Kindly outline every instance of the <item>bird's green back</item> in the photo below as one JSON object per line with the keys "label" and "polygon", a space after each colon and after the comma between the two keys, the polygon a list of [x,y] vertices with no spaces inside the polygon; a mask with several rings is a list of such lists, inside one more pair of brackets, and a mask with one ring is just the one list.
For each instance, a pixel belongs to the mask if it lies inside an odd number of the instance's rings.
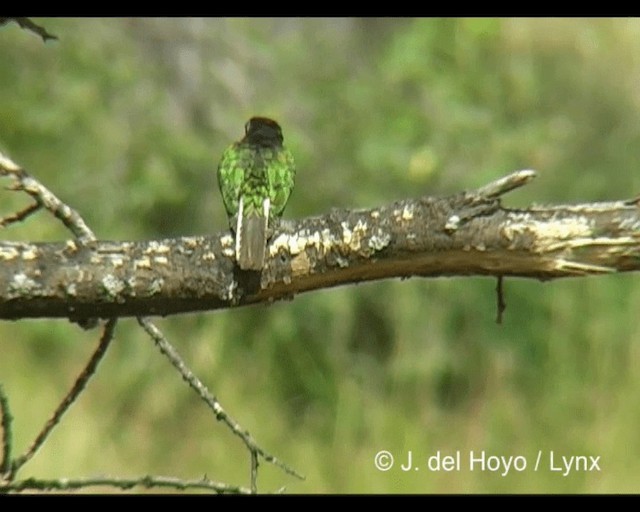
{"label": "bird's green back", "polygon": [[270,200],[270,221],[281,216],[293,189],[295,177],[295,166],[292,154],[286,147],[273,148],[251,145],[239,141],[224,150],[218,169],[218,180],[225,207],[230,219],[238,213],[240,197],[243,201],[245,214],[256,213],[262,215],[262,203],[267,196]]}

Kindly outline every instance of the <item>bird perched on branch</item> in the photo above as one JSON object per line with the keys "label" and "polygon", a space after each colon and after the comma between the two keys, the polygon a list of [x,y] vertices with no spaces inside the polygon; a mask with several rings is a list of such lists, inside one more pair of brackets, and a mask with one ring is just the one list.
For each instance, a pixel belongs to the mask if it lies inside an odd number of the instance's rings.
{"label": "bird perched on branch", "polygon": [[245,136],[224,151],[217,172],[219,186],[231,228],[236,238],[235,250],[237,263],[241,269],[257,271],[263,269],[266,253],[266,243],[283,212],[294,186],[295,172],[295,164],[292,154],[283,144],[282,128],[274,120],[263,117],[253,117],[245,124]]}

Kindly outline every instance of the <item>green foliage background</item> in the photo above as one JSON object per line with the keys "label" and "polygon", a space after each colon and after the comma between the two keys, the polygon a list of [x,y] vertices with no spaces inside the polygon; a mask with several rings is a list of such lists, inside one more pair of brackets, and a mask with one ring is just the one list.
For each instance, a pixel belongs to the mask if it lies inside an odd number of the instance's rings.
{"label": "green foliage background", "polygon": [[[37,19],[60,40],[46,43],[13,24],[0,27],[0,149],[25,167],[81,213],[101,239],[146,239],[217,232],[227,226],[214,175],[223,147],[241,136],[245,120],[256,113],[277,118],[298,164],[298,182],[284,217],[294,218],[325,212],[332,207],[368,207],[422,194],[447,194],[473,188],[516,169],[533,168],[540,173],[535,183],[507,196],[508,205],[626,199],[640,192],[637,162],[640,157],[640,20],[429,19]],[[285,486],[289,492],[639,492],[640,469],[639,278],[629,275],[547,282],[511,279],[506,282],[507,311],[503,326],[495,325],[494,281],[486,278],[420,279],[371,283],[308,294],[270,306],[160,319],[156,322],[228,410],[267,449],[308,476],[302,483],[265,464],[260,467],[259,489],[266,492]],[[243,447],[199,402],[132,319],[119,323],[116,340],[84,395],[21,476],[58,477],[163,474],[248,485],[249,457]],[[0,379],[12,402],[17,452],[25,449],[66,391],[97,343],[98,331],[84,332],[64,320],[0,322]],[[9,240],[62,240],[70,236],[51,218],[43,214],[1,232]],[[525,457],[530,465],[522,472],[470,471],[466,462],[470,452]],[[575,472],[568,476],[549,470],[549,451],[557,456],[600,456],[600,472]],[[460,450],[464,466],[458,472],[429,472],[423,463],[432,454],[453,454]],[[0,216],[27,204],[25,198],[5,191],[0,196]],[[388,473],[376,470],[372,459],[379,450],[389,450],[398,460]],[[399,467],[410,449],[419,471],[403,472]],[[544,463],[536,473],[532,465],[541,449]]]}

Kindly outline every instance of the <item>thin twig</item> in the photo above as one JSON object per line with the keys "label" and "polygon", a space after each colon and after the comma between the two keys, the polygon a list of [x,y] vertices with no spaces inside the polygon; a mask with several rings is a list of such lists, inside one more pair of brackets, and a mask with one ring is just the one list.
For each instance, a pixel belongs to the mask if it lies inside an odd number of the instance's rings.
{"label": "thin twig", "polygon": [[135,487],[154,488],[171,488],[183,490],[190,489],[203,489],[220,493],[251,494],[250,490],[244,487],[230,485],[209,480],[205,477],[199,480],[184,480],[172,477],[154,476],[145,476],[137,478],[93,477],[80,479],[62,479],[46,480],[33,478],[17,481],[5,486],[0,487],[0,491],[6,492],[11,491],[36,490],[44,491],[49,490],[68,490],[99,486],[107,486],[127,490]]}
{"label": "thin twig", "polygon": [[39,202],[35,202],[22,210],[14,214],[10,215],[0,218],[0,227],[6,227],[12,223],[21,222],[25,220],[29,216],[35,213],[43,207]]}
{"label": "thin twig", "polygon": [[106,323],[99,344],[88,363],[76,380],[72,388],[59,405],[55,412],[47,422],[30,447],[24,454],[16,459],[12,464],[10,475],[11,479],[23,465],[31,459],[44,442],[53,429],[59,422],[64,414],[75,401],[86,386],[88,382],[96,370],[99,363],[103,357],[113,337],[114,332],[117,319],[109,319]]}
{"label": "thin twig", "polygon": [[250,480],[251,490],[253,494],[257,493],[257,481],[259,461],[258,458],[258,453],[254,450],[250,450],[251,458],[251,469]]}
{"label": "thin twig", "polygon": [[161,352],[167,357],[183,378],[198,394],[213,411],[217,420],[226,424],[235,435],[241,438],[249,451],[260,456],[266,461],[279,467],[289,474],[304,481],[305,477],[286,464],[281,461],[274,456],[269,454],[259,447],[248,432],[244,429],[232,418],[225,411],[218,400],[213,396],[202,382],[191,372],[177,352],[167,340],[159,329],[147,317],[138,317],[138,322],[152,338]]}
{"label": "thin twig", "polygon": [[503,314],[506,308],[506,304],[504,298],[503,282],[504,276],[499,275],[497,278],[496,290],[497,300],[497,310],[496,323],[501,324],[503,319]]}
{"label": "thin twig", "polygon": [[489,198],[496,198],[510,191],[523,186],[527,184],[536,177],[536,171],[532,170],[520,170],[492,182],[476,190],[479,195]]}
{"label": "thin twig", "polygon": [[30,18],[26,17],[0,17],[0,26],[10,21],[17,23],[21,28],[32,32],[41,37],[44,42],[50,39],[53,40],[58,40],[57,36],[50,33],[43,27],[33,22]]}
{"label": "thin twig", "polygon": [[0,425],[3,431],[2,438],[2,458],[0,462],[0,480],[2,480],[9,471],[12,449],[12,430],[11,432],[12,417],[10,412],[8,398],[5,393],[2,384],[0,384],[0,410],[1,418]]}
{"label": "thin twig", "polygon": [[87,225],[77,211],[71,208],[59,199],[58,197],[45,187],[36,179],[29,175],[29,173],[0,152],[0,176],[8,176],[14,179],[15,183],[10,189],[16,191],[23,191],[28,194],[35,200],[36,204],[40,205],[49,211],[65,225],[76,237],[81,243],[85,243],[96,240],[95,234]]}

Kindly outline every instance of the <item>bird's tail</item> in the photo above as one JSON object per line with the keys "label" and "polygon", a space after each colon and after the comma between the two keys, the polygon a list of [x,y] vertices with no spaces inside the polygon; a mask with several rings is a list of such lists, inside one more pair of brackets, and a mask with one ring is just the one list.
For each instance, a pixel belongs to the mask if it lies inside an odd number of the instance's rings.
{"label": "bird's tail", "polygon": [[270,203],[268,197],[263,201],[261,213],[253,209],[248,212],[244,210],[244,202],[242,198],[240,199],[236,233],[236,257],[239,267],[243,270],[262,270],[266,254],[267,231],[269,215]]}

